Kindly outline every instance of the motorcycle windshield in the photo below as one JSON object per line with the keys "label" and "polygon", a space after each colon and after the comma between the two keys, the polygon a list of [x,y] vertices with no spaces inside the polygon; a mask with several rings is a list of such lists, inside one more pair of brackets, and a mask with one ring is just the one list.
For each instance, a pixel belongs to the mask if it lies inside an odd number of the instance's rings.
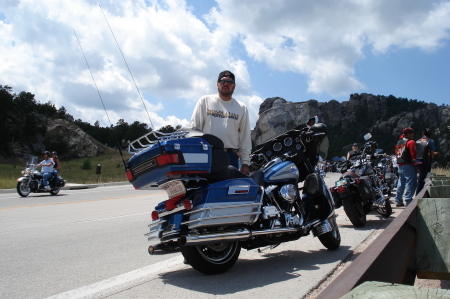
{"label": "motorcycle windshield", "polygon": [[29,158],[28,165],[35,165],[39,163],[38,161],[38,157],[36,156],[30,156]]}
{"label": "motorcycle windshield", "polygon": [[329,145],[329,140],[327,136],[322,140],[322,141],[319,146],[319,153],[318,153],[320,157],[324,160],[326,159],[328,153]]}

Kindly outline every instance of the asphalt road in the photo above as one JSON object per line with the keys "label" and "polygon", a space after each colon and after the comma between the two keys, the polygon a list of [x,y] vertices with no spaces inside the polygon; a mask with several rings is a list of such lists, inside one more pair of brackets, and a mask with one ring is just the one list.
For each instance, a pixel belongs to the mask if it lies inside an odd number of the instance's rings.
{"label": "asphalt road", "polygon": [[[402,210],[394,207],[394,214],[387,220],[373,212],[369,215],[367,225],[363,228],[355,229],[347,219],[342,208],[337,210],[342,242],[337,251],[327,251],[316,237],[307,236],[297,241],[285,243],[273,249],[242,251],[238,262],[227,273],[211,276],[203,275],[184,263],[180,253],[160,254],[149,256],[147,252],[148,242],[145,236],[153,207],[166,198],[165,193],[158,190],[136,191],[130,184],[78,190],[62,190],[59,195],[33,194],[24,199],[15,193],[0,193],[0,298],[214,298],[220,297],[235,298],[303,298],[330,275],[344,260],[348,259],[359,245],[397,216]],[[326,180],[330,186],[337,178],[338,174],[328,174]]]}

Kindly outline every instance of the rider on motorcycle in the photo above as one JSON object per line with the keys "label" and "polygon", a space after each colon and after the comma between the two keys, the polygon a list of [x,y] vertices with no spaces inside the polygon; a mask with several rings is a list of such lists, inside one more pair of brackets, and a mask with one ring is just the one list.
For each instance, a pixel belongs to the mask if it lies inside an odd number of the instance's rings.
{"label": "rider on motorcycle", "polygon": [[58,176],[59,176],[60,164],[59,158],[56,151],[53,151],[52,154],[52,160],[54,163],[54,169],[53,174],[55,178],[55,183],[56,185],[59,181]]}
{"label": "rider on motorcycle", "polygon": [[37,167],[42,166],[42,168],[41,172],[43,176],[43,182],[45,191],[51,190],[48,184],[48,180],[53,174],[54,167],[54,163],[50,157],[51,155],[49,151],[45,151],[43,154],[44,158],[45,159],[35,166]]}

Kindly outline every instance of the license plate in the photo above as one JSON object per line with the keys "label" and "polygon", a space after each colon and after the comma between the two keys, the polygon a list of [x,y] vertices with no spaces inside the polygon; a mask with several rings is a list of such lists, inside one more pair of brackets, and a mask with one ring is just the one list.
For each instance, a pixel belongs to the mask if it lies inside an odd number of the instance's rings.
{"label": "license plate", "polygon": [[168,193],[169,199],[173,198],[177,196],[183,195],[186,193],[186,189],[182,181],[178,180],[173,180],[175,181],[170,181],[159,186],[159,188],[163,189],[164,190]]}
{"label": "license plate", "polygon": [[340,186],[346,185],[347,183],[347,181],[345,180],[340,180],[339,182],[338,180],[335,184],[335,186],[339,187]]}

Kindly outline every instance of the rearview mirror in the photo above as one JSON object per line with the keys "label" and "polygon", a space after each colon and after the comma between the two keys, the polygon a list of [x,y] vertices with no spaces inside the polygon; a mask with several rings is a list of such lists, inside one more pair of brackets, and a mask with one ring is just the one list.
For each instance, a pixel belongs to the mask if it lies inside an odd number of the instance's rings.
{"label": "rearview mirror", "polygon": [[372,137],[371,133],[368,133],[364,135],[364,140],[368,140]]}

